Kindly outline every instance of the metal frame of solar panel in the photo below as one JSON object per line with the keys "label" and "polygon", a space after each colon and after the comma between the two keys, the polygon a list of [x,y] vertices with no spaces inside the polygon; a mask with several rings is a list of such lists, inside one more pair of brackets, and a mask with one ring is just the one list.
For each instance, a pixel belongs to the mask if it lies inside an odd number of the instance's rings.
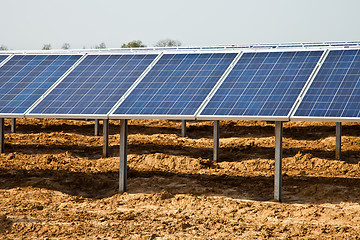
{"label": "metal frame of solar panel", "polygon": [[329,49],[327,56],[323,59],[321,67],[310,83],[308,87],[301,96],[301,100],[290,117],[291,121],[315,121],[338,122],[360,122],[360,48],[356,48],[346,49],[340,48],[338,49]]}
{"label": "metal frame of solar panel", "polygon": [[40,54],[36,55],[28,54],[15,54],[8,58],[7,58],[0,68],[0,117],[4,118],[8,117],[11,118],[24,117],[26,111],[44,95],[52,85],[56,84],[62,77],[66,75],[73,66],[82,56],[78,54]]}
{"label": "metal frame of solar panel", "polygon": [[116,104],[131,87],[137,81],[141,80],[144,75],[158,57],[158,54],[144,53],[132,53],[114,54],[102,53],[100,54],[89,54],[78,64],[76,68],[65,77],[57,86],[50,90],[46,96],[28,111],[25,117],[42,118],[60,118],[83,119],[107,119],[108,114]]}
{"label": "metal frame of solar panel", "polygon": [[234,66],[229,74],[209,98],[197,115],[195,119],[202,120],[258,120],[281,121],[288,121],[301,93],[307,85],[307,81],[314,73],[324,51],[314,49],[310,50],[301,48],[302,49],[279,49],[251,51],[244,51],[238,62]]}
{"label": "metal frame of solar panel", "polygon": [[215,53],[210,51],[192,52],[174,52],[168,51],[162,55],[158,62],[154,65],[146,75],[118,105],[113,112],[109,114],[109,119],[173,119],[194,120],[199,108],[218,81],[227,74],[229,68],[238,55],[239,51],[216,51]]}
{"label": "metal frame of solar panel", "polygon": [[95,49],[75,49],[61,50],[63,49],[55,50],[9,50],[0,52],[0,54],[70,54],[68,53],[76,54],[119,53],[141,53],[150,51],[153,53],[159,53],[169,51],[213,51],[234,50],[239,51],[249,49],[255,50],[258,49],[276,49],[280,48],[284,49],[297,48],[316,48],[320,49],[337,47],[348,48],[356,47],[360,47],[360,41],[326,41],[324,42],[300,42],[278,43],[269,43],[247,44],[240,44],[242,45],[234,44],[227,45],[209,46],[193,46],[185,47],[187,46],[171,47],[156,47],[134,48],[117,48]]}

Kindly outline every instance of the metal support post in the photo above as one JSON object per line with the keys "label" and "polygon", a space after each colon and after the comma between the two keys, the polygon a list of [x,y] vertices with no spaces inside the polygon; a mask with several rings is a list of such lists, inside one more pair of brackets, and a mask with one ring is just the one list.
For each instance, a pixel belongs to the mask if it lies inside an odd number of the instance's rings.
{"label": "metal support post", "polygon": [[126,191],[127,173],[127,142],[128,128],[128,124],[127,120],[123,119],[124,120],[120,120],[120,157],[119,176],[119,192],[124,192]]}
{"label": "metal support post", "polygon": [[186,120],[182,120],[182,126],[181,133],[181,137],[186,137],[186,129],[187,131],[186,126]]}
{"label": "metal support post", "polygon": [[0,118],[0,153],[4,153],[5,151],[5,145],[4,141],[5,127],[4,118]]}
{"label": "metal support post", "polygon": [[275,125],[275,167],[274,188],[274,199],[281,202],[282,198],[282,147],[283,123],[276,120]]}
{"label": "metal support post", "polygon": [[109,155],[109,121],[108,119],[104,119],[103,122],[103,157],[108,157]]}
{"label": "metal support post", "polygon": [[213,135],[214,141],[213,139],[214,143],[213,158],[213,160],[216,162],[220,161],[219,160],[219,120],[215,120],[214,123],[214,131]]}
{"label": "metal support post", "polygon": [[337,122],[336,125],[336,159],[341,160],[341,141],[342,129],[341,122]]}
{"label": "metal support post", "polygon": [[16,118],[11,118],[11,131],[12,133],[16,133]]}
{"label": "metal support post", "polygon": [[94,136],[95,135],[96,136],[100,136],[100,120],[99,119],[95,119]]}

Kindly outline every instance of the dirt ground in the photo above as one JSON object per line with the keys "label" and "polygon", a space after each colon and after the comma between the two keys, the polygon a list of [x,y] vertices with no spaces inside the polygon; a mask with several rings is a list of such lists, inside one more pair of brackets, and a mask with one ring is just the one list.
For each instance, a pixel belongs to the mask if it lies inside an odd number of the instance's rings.
{"label": "dirt ground", "polygon": [[180,137],[181,122],[148,120],[129,120],[128,157],[128,193],[118,194],[119,137],[119,121],[110,121],[110,157],[102,158],[102,136],[94,136],[94,121],[17,119],[17,133],[10,133],[10,121],[6,120],[5,153],[0,155],[0,239],[191,239],[360,239],[360,124],[343,124],[342,153],[343,161],[335,160],[335,123],[294,122],[284,123],[283,156],[283,204],[273,201],[274,147],[274,125],[266,122],[221,121],[220,163],[212,163],[212,122],[189,122],[187,138]]}

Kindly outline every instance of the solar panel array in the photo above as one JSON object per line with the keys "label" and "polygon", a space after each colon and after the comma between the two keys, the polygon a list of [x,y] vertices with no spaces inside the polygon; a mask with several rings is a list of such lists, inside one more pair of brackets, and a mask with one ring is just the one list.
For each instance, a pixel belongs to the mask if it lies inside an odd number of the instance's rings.
{"label": "solar panel array", "polygon": [[295,50],[289,47],[289,50],[272,50],[268,49],[258,50],[210,51],[206,52],[198,51],[162,53],[156,52],[116,54],[93,54],[89,55],[77,54],[30,54],[0,55],[0,117],[56,117],[75,118],[80,116],[119,119],[142,118],[212,119],[292,120],[347,120],[360,121],[360,49],[323,50]]}
{"label": "solar panel array", "polygon": [[288,117],[289,113],[323,53],[322,51],[300,51],[298,52],[275,52],[245,53],[238,62],[207,105],[200,115],[216,118],[226,116],[230,118],[247,116],[262,117],[274,116],[279,117]]}

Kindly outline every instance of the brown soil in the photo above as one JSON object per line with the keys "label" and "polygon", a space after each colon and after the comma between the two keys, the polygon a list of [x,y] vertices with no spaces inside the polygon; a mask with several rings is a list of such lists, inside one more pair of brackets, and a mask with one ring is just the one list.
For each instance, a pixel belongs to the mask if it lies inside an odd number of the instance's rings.
{"label": "brown soil", "polygon": [[283,203],[273,202],[274,144],[274,125],[266,122],[228,121],[221,122],[220,163],[212,163],[212,122],[188,122],[188,138],[179,137],[181,123],[169,121],[131,120],[129,124],[128,164],[129,168],[128,193],[118,194],[119,123],[111,120],[110,131],[110,157],[102,158],[102,137],[93,136],[94,122],[79,121],[18,119],[17,133],[10,133],[9,121],[6,122],[6,153],[0,155],[0,239],[58,239],[89,238],[110,239],[114,238],[129,239],[267,239],[290,238],[313,239],[360,239],[360,124],[343,124],[343,161],[334,160],[335,136],[335,123],[315,123],[291,122],[284,124],[283,183]]}

